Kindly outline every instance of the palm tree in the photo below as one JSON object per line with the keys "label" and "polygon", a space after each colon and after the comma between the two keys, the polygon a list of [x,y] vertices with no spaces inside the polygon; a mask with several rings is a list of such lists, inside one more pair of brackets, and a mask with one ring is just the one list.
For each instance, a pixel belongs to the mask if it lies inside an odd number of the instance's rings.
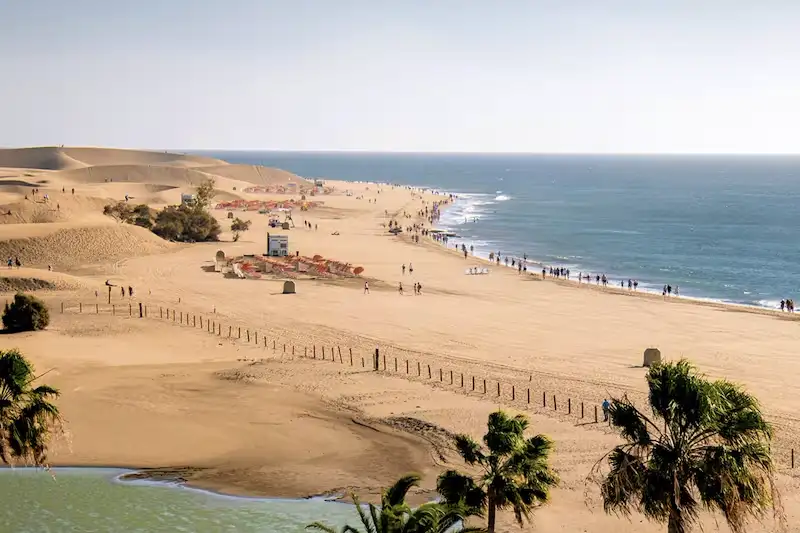
{"label": "palm tree", "polygon": [[546,435],[537,435],[526,439],[524,433],[528,426],[528,419],[522,413],[512,418],[501,410],[489,415],[487,432],[482,439],[488,451],[486,451],[468,435],[457,435],[454,440],[457,450],[468,465],[481,467],[482,471],[478,478],[473,478],[451,469],[440,475],[436,487],[447,503],[464,505],[477,511],[488,510],[488,532],[495,533],[496,510],[511,507],[520,526],[532,519],[532,511],[549,500],[549,491],[558,484],[558,475],[549,467],[548,460],[554,444]]}
{"label": "palm tree", "polygon": [[773,484],[774,468],[770,452],[771,426],[764,420],[757,400],[738,386],[724,380],[711,381],[698,374],[689,362],[683,360],[676,363],[662,363],[650,367],[647,376],[651,416],[642,413],[626,398],[612,400],[609,410],[611,425],[619,431],[625,443],[617,446],[598,463],[594,472],[607,460],[611,471],[598,477],[606,512],[625,515],[636,509],[652,520],[668,524],[668,533],[684,533],[691,530],[701,508],[720,511],[734,533],[742,532],[749,516],[761,516],[768,507],[772,507],[780,519],[778,495]]}
{"label": "palm tree", "polygon": [[46,456],[49,440],[54,431],[60,430],[61,420],[58,408],[50,401],[60,395],[57,390],[46,385],[32,386],[32,382],[36,379],[33,366],[18,350],[0,351],[0,459],[4,464],[19,463],[46,466]]}
{"label": "palm tree", "polygon": [[[355,507],[358,513],[365,533],[446,533],[465,521],[472,513],[462,505],[451,506],[439,503],[428,503],[412,510],[405,501],[408,491],[419,484],[420,477],[412,474],[401,477],[393,486],[383,492],[380,508],[370,503],[366,510],[356,496],[352,495]],[[306,526],[306,529],[321,531],[327,533],[337,533],[335,528],[316,522]],[[358,528],[348,525],[341,528],[341,533],[362,533]],[[482,533],[484,529],[474,528],[465,528],[460,530],[463,533]]]}

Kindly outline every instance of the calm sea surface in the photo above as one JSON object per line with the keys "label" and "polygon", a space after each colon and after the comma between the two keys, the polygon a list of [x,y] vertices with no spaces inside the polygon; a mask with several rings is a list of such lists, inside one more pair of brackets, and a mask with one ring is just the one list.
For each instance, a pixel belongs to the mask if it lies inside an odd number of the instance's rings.
{"label": "calm sea surface", "polygon": [[24,469],[0,469],[0,533],[221,533],[225,532],[248,533],[300,533],[310,521],[320,520],[335,526],[357,522],[357,516],[350,505],[312,500],[268,500],[225,497],[177,486],[140,482],[119,482],[114,479],[124,471],[105,469],[80,469],[56,468],[53,476],[40,470]]}
{"label": "calm sea surface", "polygon": [[775,307],[781,298],[800,298],[800,157],[746,156],[582,156],[296,153],[277,152],[203,152],[233,162],[280,167],[303,176],[360,181],[378,181],[432,187],[460,194],[460,201],[447,212],[440,226],[451,228],[484,255],[496,250],[514,257],[526,253],[530,259],[551,266],[566,266],[574,272],[606,273],[613,280],[637,278],[642,286],[659,291],[664,284],[679,285],[681,295],[740,304]]}

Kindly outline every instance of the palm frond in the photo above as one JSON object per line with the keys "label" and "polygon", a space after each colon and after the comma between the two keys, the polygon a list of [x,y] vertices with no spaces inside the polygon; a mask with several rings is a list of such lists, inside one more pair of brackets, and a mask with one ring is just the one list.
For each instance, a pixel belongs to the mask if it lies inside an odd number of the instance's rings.
{"label": "palm frond", "polygon": [[466,463],[470,465],[483,464],[485,460],[485,456],[481,449],[480,445],[467,435],[459,434],[454,437],[454,442],[456,449]]}
{"label": "palm frond", "polygon": [[475,514],[485,509],[486,501],[486,494],[484,490],[476,484],[474,480],[470,477],[453,470],[449,470],[442,473],[437,480],[437,491],[442,497],[445,502],[451,505],[464,504]]}
{"label": "palm frond", "polygon": [[397,506],[403,504],[407,495],[411,488],[418,486],[421,478],[418,474],[408,474],[398,479],[392,486],[385,490],[382,499],[382,505],[384,508]]}
{"label": "palm frond", "polygon": [[619,430],[623,438],[630,443],[639,446],[647,446],[651,444],[653,440],[648,429],[648,419],[626,398],[621,399],[614,399],[610,402],[609,415],[611,425]]}
{"label": "palm frond", "polygon": [[510,454],[524,437],[524,432],[528,426],[527,418],[522,415],[518,415],[512,418],[502,411],[497,411],[490,414],[487,425],[488,429],[483,439],[486,446],[492,455],[500,456]]}
{"label": "palm frond", "polygon": [[337,533],[336,529],[320,522],[315,522],[305,526],[305,529],[317,531],[320,531],[324,533]]}
{"label": "palm frond", "polygon": [[610,466],[610,471],[600,486],[606,512],[626,516],[630,515],[631,511],[639,504],[647,469],[640,459],[635,455],[628,453],[625,446],[616,446],[608,456],[608,462]]}

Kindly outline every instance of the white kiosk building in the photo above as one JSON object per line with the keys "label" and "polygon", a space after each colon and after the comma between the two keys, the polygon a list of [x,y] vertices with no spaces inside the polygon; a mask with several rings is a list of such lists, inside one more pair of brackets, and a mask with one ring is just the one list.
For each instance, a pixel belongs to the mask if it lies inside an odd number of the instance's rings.
{"label": "white kiosk building", "polygon": [[288,235],[282,235],[267,233],[267,255],[271,257],[279,257],[288,256],[289,252],[288,247]]}

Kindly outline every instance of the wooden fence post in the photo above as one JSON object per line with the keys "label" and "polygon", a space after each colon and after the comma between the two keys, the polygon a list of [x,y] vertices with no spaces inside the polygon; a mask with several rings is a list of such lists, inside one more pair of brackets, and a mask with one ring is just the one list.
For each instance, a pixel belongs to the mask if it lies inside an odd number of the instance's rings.
{"label": "wooden fence post", "polygon": [[440,377],[440,382],[444,381],[443,380],[443,371],[440,367],[440,373],[439,371]]}
{"label": "wooden fence post", "polygon": [[428,375],[428,379],[431,379],[432,377],[431,372],[431,368],[429,364],[427,365]]}
{"label": "wooden fence post", "polygon": [[[183,313],[181,310],[180,315],[180,322],[182,325],[183,321]],[[188,316],[187,318],[187,324],[188,322]]]}
{"label": "wooden fence post", "polygon": [[143,318],[144,315],[143,310],[143,306],[142,302],[139,302],[139,317],[142,318]]}
{"label": "wooden fence post", "polygon": [[544,390],[542,394],[543,403],[543,407],[546,407],[546,393]]}
{"label": "wooden fence post", "polygon": [[362,368],[366,367],[365,366],[365,358],[362,356],[361,358]]}
{"label": "wooden fence post", "polygon": [[160,318],[163,319],[163,308],[161,307],[159,307]]}
{"label": "wooden fence post", "polygon": [[79,302],[79,313],[82,313],[82,303]]}
{"label": "wooden fence post", "polygon": [[486,379],[483,379],[483,394],[486,394],[487,390],[486,383]]}
{"label": "wooden fence post", "polygon": [[497,385],[497,396],[499,397],[501,396],[500,383],[498,380]]}
{"label": "wooden fence post", "polygon": [[[379,371],[379,360],[380,356],[379,352],[379,348],[376,347],[374,355],[373,367],[375,372]],[[384,359],[385,361],[385,357],[384,355]]]}
{"label": "wooden fence post", "polygon": [[556,396],[554,393],[553,398],[554,411],[557,411],[557,401]]}
{"label": "wooden fence post", "polygon": [[527,403],[530,404],[530,390],[528,387],[527,392]]}
{"label": "wooden fence post", "polygon": [[394,362],[395,372],[399,371],[398,370],[398,362],[397,357],[394,358]]}
{"label": "wooden fence post", "polygon": [[406,374],[409,374],[409,362],[406,358],[405,362],[406,370]]}
{"label": "wooden fence post", "polygon": [[350,366],[353,366],[353,359],[352,348],[349,348],[350,364]]}
{"label": "wooden fence post", "polygon": [[594,419],[595,423],[598,423],[598,416],[597,409],[597,405],[594,405]]}
{"label": "wooden fence post", "polygon": [[324,361],[325,357],[325,348],[323,344],[322,346],[322,358]]}
{"label": "wooden fence post", "polygon": [[584,417],[584,403],[582,400],[581,405],[581,419],[585,418]]}
{"label": "wooden fence post", "polygon": [[129,316],[132,316],[132,305],[133,304],[129,303]]}
{"label": "wooden fence post", "polygon": [[386,357],[385,353],[383,356],[383,367],[384,371],[387,370]]}
{"label": "wooden fence post", "polygon": [[454,371],[450,370],[450,384],[453,385],[453,372]]}
{"label": "wooden fence post", "polygon": [[568,398],[568,414],[571,414],[571,398]]}
{"label": "wooden fence post", "polygon": [[[197,317],[196,315],[192,315],[193,320],[192,322],[192,326],[195,327],[197,326]],[[202,326],[202,317],[201,319],[201,328]],[[187,326],[188,324],[188,317],[187,319]]]}
{"label": "wooden fence post", "polygon": [[794,469],[795,465],[795,457],[794,450],[792,447],[791,452],[791,468]]}
{"label": "wooden fence post", "polygon": [[417,364],[418,376],[421,376],[421,364],[418,360]]}
{"label": "wooden fence post", "polygon": [[313,352],[313,358],[316,359],[316,346],[314,345],[312,346]]}
{"label": "wooden fence post", "polygon": [[115,304],[112,304],[112,316],[115,316]]}
{"label": "wooden fence post", "polygon": [[99,314],[99,304],[96,303],[96,314]]}
{"label": "wooden fence post", "polygon": [[515,401],[515,387],[516,386],[512,385],[512,401]]}
{"label": "wooden fence post", "polygon": [[61,314],[65,313],[64,312],[64,304],[62,301],[60,305],[61,310]]}
{"label": "wooden fence post", "polygon": [[462,372],[461,375],[461,388],[464,388],[464,376]]}
{"label": "wooden fence post", "polygon": [[257,344],[258,344],[258,333],[256,330],[254,333],[254,343]]}
{"label": "wooden fence post", "polygon": [[472,391],[476,390],[475,389],[475,376],[472,376]]}
{"label": "wooden fence post", "polygon": [[340,346],[336,347],[338,348],[338,353],[340,360],[341,363],[341,356],[342,358],[341,352],[341,348]]}

